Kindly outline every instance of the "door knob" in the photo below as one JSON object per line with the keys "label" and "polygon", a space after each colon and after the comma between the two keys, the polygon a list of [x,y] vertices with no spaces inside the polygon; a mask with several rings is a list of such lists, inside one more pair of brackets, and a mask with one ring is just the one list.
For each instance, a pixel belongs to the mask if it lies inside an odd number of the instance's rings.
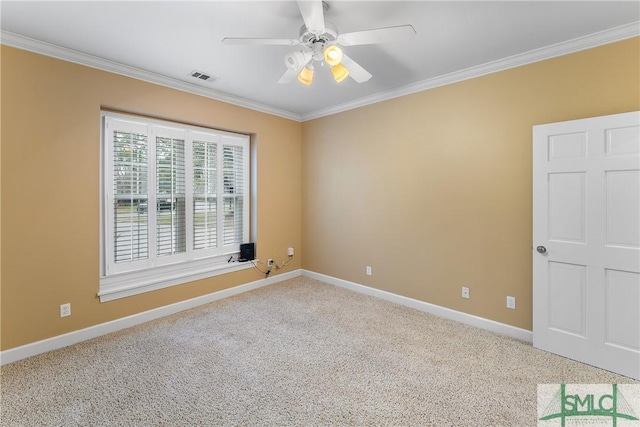
{"label": "door knob", "polygon": [[542,246],[537,246],[537,249],[536,247],[537,252],[543,254],[547,252],[547,251],[546,247]]}

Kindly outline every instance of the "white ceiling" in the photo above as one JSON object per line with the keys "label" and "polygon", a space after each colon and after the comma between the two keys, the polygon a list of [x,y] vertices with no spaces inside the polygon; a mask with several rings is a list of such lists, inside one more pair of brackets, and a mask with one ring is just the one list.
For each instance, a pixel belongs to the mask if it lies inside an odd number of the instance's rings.
{"label": "white ceiling", "polygon": [[[417,35],[409,42],[344,47],[345,52],[374,75],[368,82],[358,84],[350,78],[339,84],[332,80],[328,67],[316,70],[314,83],[307,87],[296,82],[286,85],[276,83],[285,70],[284,55],[296,48],[285,46],[228,46],[220,41],[225,37],[297,38],[303,22],[296,1],[144,1],[140,2],[126,1],[1,1],[2,43],[46,53],[162,83],[291,118],[302,120],[435,85],[445,77],[455,80],[470,74],[491,71],[492,64],[517,65],[536,58],[536,51],[551,56],[563,53],[561,46],[590,46],[575,41],[599,33],[598,41],[639,35],[640,2],[636,1],[444,1],[358,1],[328,0],[329,8],[324,18],[337,26],[339,33],[408,24],[414,26]],[[200,82],[188,76],[195,69],[217,77],[213,83]]]}

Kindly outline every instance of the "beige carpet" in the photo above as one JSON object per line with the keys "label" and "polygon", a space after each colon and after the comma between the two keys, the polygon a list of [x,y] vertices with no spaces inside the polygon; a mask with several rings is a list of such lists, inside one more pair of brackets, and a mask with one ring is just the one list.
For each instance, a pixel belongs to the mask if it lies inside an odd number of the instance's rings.
{"label": "beige carpet", "polygon": [[300,277],[63,349],[6,366],[1,369],[1,426],[89,425],[96,426],[199,425],[299,425],[536,426],[536,388],[538,383],[632,383],[630,379],[537,350],[522,342],[326,284]]}

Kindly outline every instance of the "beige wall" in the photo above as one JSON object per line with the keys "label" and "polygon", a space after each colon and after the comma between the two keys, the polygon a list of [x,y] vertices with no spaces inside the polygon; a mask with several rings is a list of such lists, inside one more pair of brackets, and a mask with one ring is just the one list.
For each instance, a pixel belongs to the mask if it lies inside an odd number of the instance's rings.
{"label": "beige wall", "polygon": [[[243,271],[101,304],[97,298],[99,269],[99,140],[101,107],[254,134],[257,151],[257,241],[259,258],[284,257],[287,246],[295,246],[297,255],[287,271],[304,268],[531,330],[531,126],[538,124],[640,109],[640,40],[634,39],[396,99],[302,124],[190,94],[3,46],[1,51],[2,155],[0,164],[2,197],[1,320],[1,350],[11,348],[262,278],[253,271]],[[72,302],[72,317],[59,319],[59,304]],[[517,311],[504,309],[506,294],[517,296]],[[462,300],[459,296],[463,283],[471,288],[471,300]],[[373,276],[364,275],[366,264],[373,266]]]}
{"label": "beige wall", "polygon": [[[254,134],[257,152],[257,249],[259,258],[285,259],[288,246],[296,247],[296,256],[286,271],[299,269],[301,265],[301,124],[296,122],[148,83],[3,46],[1,53],[2,150],[1,167],[2,179],[1,346],[4,350],[219,290],[262,279],[253,269],[212,278],[101,304],[96,296],[99,284],[99,181],[100,109],[105,108],[142,114],[216,128]],[[72,303],[72,317],[60,319],[59,305],[66,302]]]}
{"label": "beige wall", "polygon": [[[303,123],[303,268],[530,330],[532,326],[532,125],[631,111],[640,109],[640,48],[637,38],[497,73]],[[507,294],[517,297],[517,310],[505,309]],[[471,287],[471,299],[465,300],[459,296],[463,285]],[[365,265],[372,266],[373,276],[365,276]]]}

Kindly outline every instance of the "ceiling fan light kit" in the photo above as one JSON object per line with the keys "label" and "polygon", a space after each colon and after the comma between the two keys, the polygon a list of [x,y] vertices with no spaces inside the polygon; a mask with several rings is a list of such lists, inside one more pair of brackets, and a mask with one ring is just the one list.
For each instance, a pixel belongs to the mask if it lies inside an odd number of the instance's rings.
{"label": "ceiling fan light kit", "polygon": [[304,85],[308,86],[312,84],[314,73],[314,68],[304,67],[300,73],[298,75],[298,81]]}
{"label": "ceiling fan light kit", "polygon": [[311,59],[311,55],[307,52],[299,51],[295,51],[297,52],[292,52],[287,54],[284,59],[286,65],[288,69],[293,70],[299,70],[305,66]]}
{"label": "ceiling fan light kit", "polygon": [[324,14],[329,8],[328,4],[320,0],[298,0],[298,7],[302,16],[304,23],[300,30],[300,39],[236,38],[226,38],[221,41],[229,45],[300,45],[303,49],[286,54],[284,59],[287,70],[277,82],[281,84],[289,83],[297,79],[302,84],[308,86],[312,84],[314,75],[313,61],[328,64],[336,82],[341,82],[349,76],[359,84],[367,81],[373,76],[367,70],[343,52],[339,45],[346,46],[351,46],[389,42],[405,42],[415,35],[415,29],[410,25],[404,25],[340,34],[335,26],[324,20]]}

